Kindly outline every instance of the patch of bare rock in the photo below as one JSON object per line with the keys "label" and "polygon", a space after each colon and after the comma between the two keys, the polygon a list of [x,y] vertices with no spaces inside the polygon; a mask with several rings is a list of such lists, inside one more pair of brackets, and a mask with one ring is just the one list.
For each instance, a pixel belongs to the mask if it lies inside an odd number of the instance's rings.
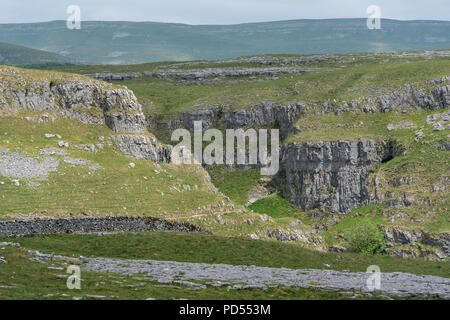
{"label": "patch of bare rock", "polygon": [[59,160],[52,157],[48,157],[41,161],[40,162],[36,159],[29,157],[23,157],[17,153],[10,153],[12,154],[0,155],[0,175],[7,177],[23,179],[30,178],[38,178],[47,177],[50,172],[56,171],[59,165]]}
{"label": "patch of bare rock", "polygon": [[[176,283],[183,286],[187,282],[197,281],[227,284],[229,290],[248,289],[266,289],[272,287],[282,286],[308,288],[330,291],[361,292],[371,294],[372,292],[367,285],[367,280],[371,274],[363,272],[353,272],[329,270],[274,268],[251,266],[219,264],[191,263],[167,261],[143,260],[130,260],[99,258],[88,258],[82,257],[82,269],[93,272],[105,272],[116,273],[128,276],[132,276],[136,274],[143,274],[155,281],[166,284]],[[437,297],[450,300],[450,279],[435,276],[407,274],[409,273],[394,272],[396,273],[380,273],[381,285],[377,292],[386,296],[399,297]],[[41,259],[54,259],[56,256],[29,251],[29,254],[34,255],[38,254]]]}

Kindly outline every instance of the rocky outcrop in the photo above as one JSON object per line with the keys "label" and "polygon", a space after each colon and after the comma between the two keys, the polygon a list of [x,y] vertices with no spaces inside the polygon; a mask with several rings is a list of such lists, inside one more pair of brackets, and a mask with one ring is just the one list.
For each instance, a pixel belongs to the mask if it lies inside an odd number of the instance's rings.
{"label": "rocky outcrop", "polygon": [[129,132],[136,133],[144,131],[145,125],[145,117],[143,113],[139,112],[133,113],[116,110],[118,111],[106,112],[104,113],[105,123],[112,130],[117,133],[124,132]]}
{"label": "rocky outcrop", "polygon": [[[343,291],[352,295],[358,292],[364,292],[368,294],[373,294],[372,288],[367,287],[372,273],[328,270],[276,268],[240,265],[193,263],[151,260],[92,258],[83,257],[80,262],[83,270],[94,272],[125,274],[131,275],[138,274],[144,274],[150,277],[154,281],[170,284],[176,281],[200,281],[209,285],[219,286],[226,285],[228,290],[243,289],[259,289],[276,288],[282,286],[290,287],[311,288],[328,291]],[[441,277],[425,275],[418,275],[396,272],[394,273],[380,273],[381,285],[376,291],[380,294],[395,297],[424,297],[450,299],[449,289],[450,279]],[[43,259],[66,259],[70,257],[58,257],[48,254],[39,253],[38,258]]]}
{"label": "rocky outcrop", "polygon": [[164,116],[150,115],[146,117],[147,128],[151,131],[156,129],[161,130],[171,130],[182,127],[192,131],[194,127],[194,121],[202,120],[204,129],[214,127],[233,128],[231,129],[254,127],[275,127],[280,129],[280,134],[282,138],[286,138],[289,134],[293,124],[304,112],[305,106],[299,103],[292,105],[285,105],[279,106],[272,102],[261,102],[260,104],[255,105],[248,109],[233,110],[225,106],[214,106],[209,109],[203,109],[190,112],[184,112],[173,115]]}
{"label": "rocky outcrop", "polygon": [[[210,127],[233,128],[260,127],[280,127],[281,137],[285,138],[296,129],[293,125],[302,115],[313,112],[338,114],[348,111],[362,111],[366,113],[389,112],[398,108],[406,112],[413,108],[427,110],[444,109],[450,107],[450,76],[437,79],[432,79],[423,84],[406,84],[396,88],[362,89],[370,95],[354,99],[349,102],[341,101],[330,101],[318,103],[281,105],[270,102],[262,102],[249,108],[233,109],[226,105],[215,105],[208,108],[166,115],[147,115],[145,121],[147,128],[151,131],[163,131],[165,136],[173,130],[182,127],[193,131],[193,121],[202,120],[205,129]],[[216,68],[197,70],[180,70],[172,69],[164,71],[123,74],[95,74],[95,78],[107,80],[118,79],[128,79],[141,76],[187,80],[200,80],[215,77],[230,77],[255,76],[259,75],[274,76],[280,73],[301,73],[301,70],[295,67],[274,67],[270,68],[244,68],[240,69]],[[307,63],[309,59],[323,61],[336,58],[332,56],[312,56],[303,61],[275,59],[277,64],[285,65]],[[262,58],[262,60],[271,64],[273,59]],[[253,58],[252,62],[260,64],[260,59]],[[355,92],[358,96],[362,92]]]}
{"label": "rocky outcrop", "polygon": [[[0,110],[7,110],[11,111],[23,109],[27,109],[40,111],[45,110],[52,111],[63,118],[74,118],[87,124],[105,124],[116,133],[130,133],[142,135],[119,135],[112,138],[121,151],[129,155],[141,159],[147,159],[159,162],[170,162],[171,148],[164,146],[158,145],[156,139],[145,136],[146,122],[141,106],[132,92],[126,88],[113,88],[109,84],[84,78],[73,77],[69,79],[61,78],[49,81],[29,79],[27,73],[18,69],[5,67],[0,69],[0,76],[13,75],[0,83]],[[62,77],[59,73],[54,75]]]}
{"label": "rocky outcrop", "polygon": [[267,235],[269,238],[273,238],[277,240],[282,242],[287,241],[304,242],[308,242],[310,241],[309,236],[311,236],[306,234],[302,231],[300,230],[286,231],[280,230],[276,229],[278,230],[269,230],[267,231]]}
{"label": "rocky outcrop", "polygon": [[324,211],[345,213],[359,207],[367,205],[374,200],[368,188],[370,170],[373,164],[391,159],[402,152],[401,148],[393,142],[365,140],[358,141],[308,142],[300,144],[291,143],[283,146],[281,152],[281,158],[280,171],[276,179],[283,194],[290,202],[293,207],[309,210],[317,208]]}
{"label": "rocky outcrop", "polygon": [[59,78],[55,80],[41,80],[30,79],[25,71],[13,68],[4,67],[0,69],[0,75],[3,79],[0,84],[0,110],[12,110],[25,109],[42,111],[43,110],[55,111],[63,117],[72,117],[87,123],[104,123],[116,132],[139,132],[145,129],[145,117],[142,112],[141,106],[132,92],[126,88],[113,88],[109,84],[84,78],[68,77],[67,79],[58,74]]}
{"label": "rocky outcrop", "polygon": [[133,157],[137,159],[144,159],[151,160],[156,162],[160,162],[167,163],[171,162],[171,157],[172,147],[158,144],[155,138],[144,135],[115,135],[110,137],[111,139],[121,151],[125,154]]}
{"label": "rocky outcrop", "polygon": [[134,72],[130,73],[104,73],[86,74],[87,77],[99,80],[109,81],[114,80],[130,80],[138,78],[143,76],[143,73],[139,72]]}
{"label": "rocky outcrop", "polygon": [[[430,257],[440,259],[448,259],[450,256],[450,233],[440,233],[434,234],[420,230],[409,230],[394,226],[392,227],[382,226],[381,229],[384,233],[388,248],[388,252],[392,255],[405,258]],[[407,248],[400,247],[406,245]]]}
{"label": "rocky outcrop", "polygon": [[273,67],[269,68],[250,68],[234,69],[218,68],[214,68],[199,70],[184,71],[174,70],[155,72],[153,74],[154,77],[158,78],[189,79],[201,79],[213,77],[230,77],[235,78],[239,77],[260,76],[264,76],[275,77],[281,74],[300,74],[305,73],[305,70],[292,67]]}
{"label": "rocky outcrop", "polygon": [[379,90],[372,95],[354,99],[350,102],[329,101],[318,104],[314,103],[310,104],[297,103],[286,105],[281,105],[271,102],[262,102],[249,108],[233,109],[226,105],[214,105],[207,109],[202,109],[166,115],[146,115],[146,127],[151,131],[170,131],[182,127],[192,131],[194,121],[202,120],[204,129],[211,127],[228,128],[269,127],[280,127],[280,135],[284,139],[291,133],[298,133],[294,123],[303,116],[310,113],[317,113],[321,114],[332,113],[338,114],[350,111],[361,111],[366,113],[389,112],[399,108],[405,112],[413,108],[425,110],[434,110],[450,108],[450,85],[444,85],[450,81],[450,77],[430,80],[427,85],[438,86],[428,91],[419,87],[408,85],[397,90],[387,89]]}
{"label": "rocky outcrop", "polygon": [[348,61],[349,59],[345,57],[341,57],[333,55],[311,55],[309,56],[304,56],[300,58],[286,57],[275,57],[277,56],[270,57],[258,56],[247,58],[241,58],[246,62],[254,64],[267,65],[293,65],[314,64],[328,61],[329,62],[336,62],[340,61],[341,62]]}
{"label": "rocky outcrop", "polygon": [[[422,110],[432,110],[445,109],[450,107],[450,85],[446,84],[450,81],[450,77],[447,76],[442,78],[429,80],[425,85],[411,85],[407,84],[401,87],[393,89],[382,88],[377,90],[369,89],[364,89],[373,94],[352,100],[349,103],[332,101],[323,103],[321,108],[326,112],[333,112],[337,114],[348,111],[356,110],[360,110],[366,113],[389,112],[393,110],[400,109],[407,112],[409,108],[416,108]],[[424,88],[431,86],[431,89]]]}
{"label": "rocky outcrop", "polygon": [[213,68],[198,70],[182,71],[173,69],[164,71],[150,72],[115,73],[103,73],[87,74],[84,76],[100,80],[126,80],[135,79],[143,76],[150,77],[169,79],[198,80],[214,77],[227,77],[234,78],[256,76],[262,76],[275,77],[281,74],[300,74],[305,73],[305,70],[293,67],[273,67],[269,68],[245,68],[241,69],[221,68]]}
{"label": "rocky outcrop", "polygon": [[92,84],[88,83],[84,83],[62,82],[52,86],[50,85],[51,93],[54,99],[62,108],[70,110],[73,106],[79,105],[86,106],[95,106],[100,107],[103,112],[104,121],[114,132],[141,132],[145,127],[145,118],[141,107],[132,91],[125,89],[100,89]]}
{"label": "rocky outcrop", "polygon": [[450,233],[444,233],[433,235],[434,234],[424,233],[421,239],[421,243],[427,245],[434,247],[436,247],[440,249],[444,255],[444,258],[449,258],[450,256]]}

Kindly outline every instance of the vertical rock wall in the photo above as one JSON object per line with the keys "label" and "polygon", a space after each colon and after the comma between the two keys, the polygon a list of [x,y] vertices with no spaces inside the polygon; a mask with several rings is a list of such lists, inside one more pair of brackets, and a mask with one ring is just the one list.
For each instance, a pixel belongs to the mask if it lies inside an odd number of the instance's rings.
{"label": "vertical rock wall", "polygon": [[281,154],[280,172],[277,179],[284,196],[288,199],[293,207],[309,210],[317,208],[328,211],[345,213],[362,206],[369,204],[373,199],[368,189],[370,169],[376,163],[391,159],[399,153],[399,149],[394,142],[366,140],[358,140],[360,141],[310,142],[299,144],[287,144],[282,147]]}

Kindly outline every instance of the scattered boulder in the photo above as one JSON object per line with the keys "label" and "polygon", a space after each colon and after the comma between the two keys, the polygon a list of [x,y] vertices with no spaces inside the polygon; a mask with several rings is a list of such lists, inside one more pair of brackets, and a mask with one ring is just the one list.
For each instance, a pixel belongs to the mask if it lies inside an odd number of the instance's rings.
{"label": "scattered boulder", "polygon": [[226,223],[224,220],[223,221],[220,215],[218,215],[217,218],[218,223],[222,225],[225,225]]}
{"label": "scattered boulder", "polygon": [[92,153],[97,153],[96,146],[91,144],[82,144],[78,145],[75,145],[76,148],[79,149]]}
{"label": "scattered boulder", "polygon": [[69,147],[69,143],[61,140],[59,142],[58,140],[58,145],[59,147],[64,148],[64,147],[67,148]]}
{"label": "scattered boulder", "polygon": [[309,242],[308,238],[302,231],[298,230],[291,231],[275,230],[268,230],[267,233],[268,237],[277,239],[279,241],[290,241],[305,242]]}
{"label": "scattered boulder", "polygon": [[63,150],[56,148],[53,147],[49,148],[45,148],[41,149],[39,153],[42,155],[50,156],[54,155],[61,156],[67,155],[67,152]]}

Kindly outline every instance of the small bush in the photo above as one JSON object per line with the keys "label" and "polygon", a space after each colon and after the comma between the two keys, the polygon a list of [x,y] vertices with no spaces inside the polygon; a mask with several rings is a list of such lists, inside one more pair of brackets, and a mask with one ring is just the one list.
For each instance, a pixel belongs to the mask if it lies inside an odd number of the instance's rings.
{"label": "small bush", "polygon": [[51,79],[50,82],[50,88],[54,87],[55,86],[59,83],[61,82],[59,80]]}
{"label": "small bush", "polygon": [[217,114],[218,119],[221,119],[223,115],[223,108],[221,105],[218,109]]}
{"label": "small bush", "polygon": [[365,222],[358,225],[351,233],[346,236],[347,240],[347,246],[350,251],[359,253],[370,254],[377,254],[381,253],[385,250],[386,246],[386,241],[382,232],[374,223]]}

